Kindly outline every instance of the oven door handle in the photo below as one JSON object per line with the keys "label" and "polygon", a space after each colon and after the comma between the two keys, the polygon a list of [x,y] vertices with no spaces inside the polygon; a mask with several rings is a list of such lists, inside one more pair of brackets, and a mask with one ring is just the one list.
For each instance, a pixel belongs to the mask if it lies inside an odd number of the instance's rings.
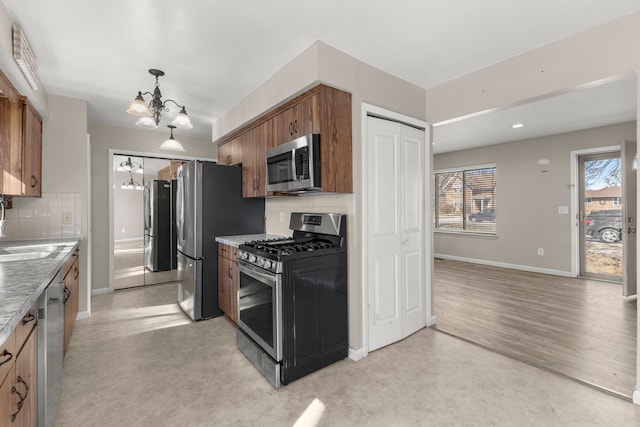
{"label": "oven door handle", "polygon": [[258,268],[251,265],[240,260],[237,261],[241,273],[247,274],[255,279],[272,287],[276,285],[276,280],[275,273],[265,273],[262,271],[258,270]]}

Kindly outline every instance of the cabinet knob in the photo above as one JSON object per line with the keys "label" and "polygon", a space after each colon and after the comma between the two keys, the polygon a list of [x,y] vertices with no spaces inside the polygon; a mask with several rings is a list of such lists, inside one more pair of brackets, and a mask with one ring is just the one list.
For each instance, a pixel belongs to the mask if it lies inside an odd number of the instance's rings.
{"label": "cabinet knob", "polygon": [[34,188],[38,186],[39,180],[33,175],[31,175],[31,188]]}

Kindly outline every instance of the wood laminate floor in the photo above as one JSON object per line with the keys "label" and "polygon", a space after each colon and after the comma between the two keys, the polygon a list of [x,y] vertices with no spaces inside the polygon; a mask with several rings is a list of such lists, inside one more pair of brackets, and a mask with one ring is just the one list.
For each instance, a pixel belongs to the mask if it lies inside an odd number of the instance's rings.
{"label": "wood laminate floor", "polygon": [[637,309],[636,297],[622,298],[620,285],[606,282],[548,275],[447,260],[434,260],[436,329],[464,339],[526,363],[549,370],[603,389],[630,400],[635,384]]}

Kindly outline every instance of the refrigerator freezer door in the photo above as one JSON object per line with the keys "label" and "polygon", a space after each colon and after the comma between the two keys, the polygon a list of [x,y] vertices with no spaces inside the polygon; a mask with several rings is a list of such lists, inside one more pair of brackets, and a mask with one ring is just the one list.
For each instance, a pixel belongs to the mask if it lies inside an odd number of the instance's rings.
{"label": "refrigerator freezer door", "polygon": [[197,259],[202,257],[202,200],[203,194],[202,175],[202,162],[193,161],[182,165],[178,168],[177,177],[176,212],[176,220],[178,231],[177,240],[178,250],[191,257]]}
{"label": "refrigerator freezer door", "polygon": [[179,251],[177,252],[178,275],[178,302],[183,311],[193,320],[202,320],[202,260],[195,260],[188,257]]}

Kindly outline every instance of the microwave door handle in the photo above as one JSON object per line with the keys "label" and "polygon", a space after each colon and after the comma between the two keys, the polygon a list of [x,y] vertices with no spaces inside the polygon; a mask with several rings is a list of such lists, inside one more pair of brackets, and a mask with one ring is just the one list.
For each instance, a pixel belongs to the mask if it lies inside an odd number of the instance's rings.
{"label": "microwave door handle", "polygon": [[292,149],[291,165],[292,179],[293,181],[297,180],[297,163],[296,148]]}

